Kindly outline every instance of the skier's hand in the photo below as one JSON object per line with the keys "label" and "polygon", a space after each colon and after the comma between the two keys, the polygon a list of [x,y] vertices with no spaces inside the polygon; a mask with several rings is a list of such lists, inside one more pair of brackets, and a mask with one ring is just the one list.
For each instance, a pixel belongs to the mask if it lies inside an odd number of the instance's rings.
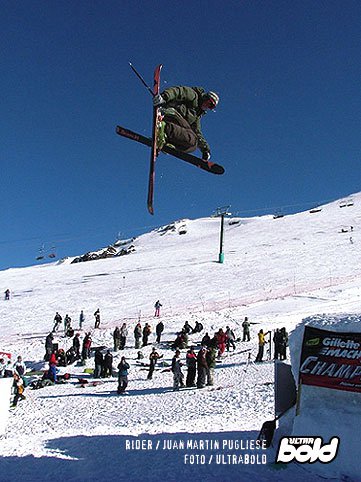
{"label": "skier's hand", "polygon": [[153,106],[156,107],[157,107],[164,104],[165,102],[164,98],[160,95],[162,94],[158,94],[153,97]]}
{"label": "skier's hand", "polygon": [[203,160],[207,161],[209,160],[211,156],[210,152],[203,152],[202,157]]}

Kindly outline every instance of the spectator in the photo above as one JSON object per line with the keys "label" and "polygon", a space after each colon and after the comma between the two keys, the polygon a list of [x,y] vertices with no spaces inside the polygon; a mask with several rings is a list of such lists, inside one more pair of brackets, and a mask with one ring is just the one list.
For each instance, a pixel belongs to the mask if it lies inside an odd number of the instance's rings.
{"label": "spectator", "polygon": [[94,372],[94,378],[98,378],[103,377],[103,355],[100,349],[98,349],[95,351],[94,358],[95,365]]}
{"label": "spectator", "polygon": [[61,326],[62,318],[61,316],[57,311],[56,314],[54,318],[54,326],[52,332],[57,332],[59,327],[60,324]]}
{"label": "spectator", "polygon": [[183,327],[184,332],[185,332],[188,336],[191,332],[192,334],[194,329],[191,326],[188,321],[186,321]]}
{"label": "spectator", "polygon": [[162,321],[158,321],[160,322],[156,325],[156,342],[160,344],[162,332],[164,331],[164,325]]}
{"label": "spectator", "polygon": [[126,343],[126,339],[128,334],[128,330],[126,324],[127,323],[123,323],[123,324],[120,330],[120,350],[124,350]]}
{"label": "spectator", "polygon": [[120,331],[119,327],[116,327],[113,333],[114,351],[116,352],[119,350],[120,346],[120,340],[121,338]]}
{"label": "spectator", "polygon": [[172,360],[173,383],[173,390],[175,391],[179,390],[180,387],[184,388],[184,377],[182,371],[182,364],[180,360],[180,351],[176,350],[175,354]]}
{"label": "spectator", "polygon": [[57,368],[56,370],[57,363],[57,359],[56,352],[54,349],[49,360],[49,377],[55,384],[57,381]]}
{"label": "spectator", "polygon": [[4,377],[4,373],[6,365],[4,358],[0,358],[0,378],[3,378]]}
{"label": "spectator", "polygon": [[280,360],[286,360],[287,356],[286,351],[287,351],[288,341],[288,334],[285,327],[284,327],[280,329]]}
{"label": "spectator", "polygon": [[187,371],[186,386],[189,387],[194,387],[196,386],[195,381],[197,370],[197,357],[192,346],[190,348],[187,353],[186,358]]}
{"label": "spectator", "polygon": [[275,360],[279,359],[280,355],[280,351],[281,333],[279,329],[276,329],[276,330],[273,337],[274,347],[274,358]]}
{"label": "spectator", "polygon": [[14,374],[14,371],[11,360],[9,359],[4,369],[4,378],[12,378]]}
{"label": "spectator", "polygon": [[138,349],[140,348],[140,340],[142,336],[142,330],[140,322],[138,322],[134,330],[135,348]]}
{"label": "spectator", "polygon": [[220,328],[218,332],[215,336],[217,340],[218,350],[218,356],[220,357],[224,353],[226,346],[227,335],[224,332],[222,328]]}
{"label": "spectator", "polygon": [[45,348],[46,352],[44,358],[45,361],[49,361],[51,355],[53,351],[53,340],[54,338],[53,333],[49,333],[46,338],[45,344]]}
{"label": "spectator", "polygon": [[226,342],[226,347],[228,352],[230,348],[231,345],[233,349],[233,352],[236,348],[235,341],[235,335],[232,329],[231,330],[229,326],[226,327],[226,331],[225,333],[227,337]]}
{"label": "spectator", "polygon": [[5,300],[10,300],[10,290],[8,289],[6,289],[4,293],[5,297]]}
{"label": "spectator", "polygon": [[64,332],[67,333],[67,332],[71,327],[71,319],[67,313],[64,319]]}
{"label": "spectator", "polygon": [[206,383],[207,372],[208,368],[206,357],[207,352],[207,348],[203,345],[201,349],[198,353],[197,358],[197,388],[204,388]]}
{"label": "spectator", "polygon": [[163,357],[163,355],[159,355],[159,353],[157,352],[155,347],[153,347],[149,357],[150,361],[150,365],[148,374],[147,379],[150,380],[152,379],[153,373],[155,369],[156,364],[158,360],[159,359]]}
{"label": "spectator", "polygon": [[24,377],[26,370],[26,366],[22,359],[23,358],[19,355],[17,358],[17,360],[14,364],[13,369],[14,367],[14,372],[16,373],[22,378]]}
{"label": "spectator", "polygon": [[198,333],[202,331],[203,329],[203,324],[197,321],[196,320],[195,327],[193,329],[193,333]]}
{"label": "spectator", "polygon": [[255,362],[262,362],[263,360],[264,349],[264,345],[267,343],[265,339],[265,336],[271,332],[267,332],[265,334],[261,328],[259,332],[258,335],[258,342],[259,350],[255,360]]}
{"label": "spectator", "polygon": [[148,345],[148,339],[151,332],[151,328],[149,324],[147,323],[146,323],[143,329],[143,347]]}
{"label": "spectator", "polygon": [[83,310],[81,310],[79,317],[79,329],[82,330],[83,325],[85,321],[85,316],[83,312]]}
{"label": "spectator", "polygon": [[92,341],[90,331],[88,334],[87,332],[83,340],[82,353],[82,359],[83,361],[89,358],[90,358],[90,352]]}
{"label": "spectator", "polygon": [[100,312],[99,308],[94,312],[95,322],[95,329],[99,328],[100,326]]}
{"label": "spectator", "polygon": [[158,317],[160,316],[160,309],[162,306],[162,305],[159,300],[157,300],[154,306],[155,308],[155,315],[153,316]]}
{"label": "spectator", "polygon": [[206,355],[207,369],[206,373],[207,377],[207,385],[212,386],[214,385],[214,369],[216,365],[217,351],[216,346],[212,346],[207,350]]}
{"label": "spectator", "polygon": [[120,363],[118,365],[118,391],[117,389],[118,394],[124,393],[128,385],[128,372],[130,368],[129,364],[126,362],[126,358],[123,356],[121,359]]}
{"label": "spectator", "polygon": [[242,341],[244,342],[246,341],[250,341],[250,322],[248,321],[248,317],[245,317],[245,318],[242,324],[243,330],[243,337]]}
{"label": "spectator", "polygon": [[24,391],[24,386],[22,378],[15,372],[13,375],[14,382],[13,380],[14,397],[12,407],[16,407],[19,399],[25,400],[26,397],[25,397],[23,393]]}
{"label": "spectator", "polygon": [[201,345],[207,347],[207,349],[210,345],[211,341],[211,339],[209,335],[207,331],[202,339],[201,344]]}
{"label": "spectator", "polygon": [[105,355],[104,354],[103,365],[103,375],[106,379],[107,378],[112,376],[112,369],[113,357],[109,350],[108,349]]}
{"label": "spectator", "polygon": [[76,356],[77,359],[81,358],[80,357],[80,334],[78,333],[74,336],[73,341],[73,346]]}

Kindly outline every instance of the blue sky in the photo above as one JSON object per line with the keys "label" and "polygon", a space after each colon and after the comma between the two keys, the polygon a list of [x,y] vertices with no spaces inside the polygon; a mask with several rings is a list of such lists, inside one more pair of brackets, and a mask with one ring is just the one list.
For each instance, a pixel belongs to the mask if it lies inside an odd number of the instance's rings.
{"label": "blue sky", "polygon": [[[361,34],[359,28],[361,5],[360,1],[185,1],[78,1],[3,1],[0,21],[1,63],[0,90],[1,94],[0,157],[2,167],[0,233],[0,268],[33,264],[42,244],[49,253],[55,247],[58,257],[77,255],[112,243],[119,232],[123,238],[139,234],[177,219],[209,216],[218,206],[231,205],[231,211],[244,215],[304,210],[316,203],[339,198],[360,190],[359,172],[361,148],[360,123]],[[213,160],[226,166],[225,176],[212,176],[169,156],[159,156],[157,163],[154,217],[148,214],[146,204],[149,152],[148,148],[115,135],[115,125],[119,124],[146,135],[150,134],[152,111],[150,95],[128,67],[131,60],[150,84],[155,64],[163,63],[162,88],[174,85],[197,85],[219,92],[221,100],[216,112],[208,114],[203,121],[203,132],[211,147]]]}

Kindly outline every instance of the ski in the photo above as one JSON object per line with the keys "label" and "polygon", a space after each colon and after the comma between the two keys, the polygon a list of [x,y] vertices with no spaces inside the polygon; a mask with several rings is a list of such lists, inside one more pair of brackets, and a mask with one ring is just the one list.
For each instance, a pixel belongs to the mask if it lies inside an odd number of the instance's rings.
{"label": "ski", "polygon": [[[220,165],[209,161],[206,161],[191,154],[185,153],[181,151],[175,149],[169,146],[165,145],[162,149],[163,153],[172,155],[172,156],[184,161],[197,167],[207,172],[214,174],[221,175],[225,172],[224,168]],[[120,126],[116,126],[116,133],[119,135],[135,141],[147,146],[150,147],[152,146],[152,139]]]}
{"label": "ski", "polygon": [[[153,107],[153,120],[152,129],[151,150],[150,165],[148,187],[148,191],[147,204],[149,213],[153,215],[154,213],[153,203],[154,195],[155,168],[155,164],[158,153],[157,148],[157,126],[159,111],[158,107]],[[154,74],[153,95],[155,96],[159,94],[160,88],[160,74],[162,66],[160,63],[155,69]]]}

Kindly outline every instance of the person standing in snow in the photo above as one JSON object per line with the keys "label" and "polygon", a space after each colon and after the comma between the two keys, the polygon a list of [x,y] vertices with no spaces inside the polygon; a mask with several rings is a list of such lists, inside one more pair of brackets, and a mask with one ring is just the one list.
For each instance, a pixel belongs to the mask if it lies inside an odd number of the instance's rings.
{"label": "person standing in snow", "polygon": [[216,346],[212,346],[207,350],[206,355],[206,359],[207,367],[206,371],[207,383],[208,386],[213,386],[214,384],[214,370],[216,365],[217,351]]}
{"label": "person standing in snow", "polygon": [[126,358],[123,356],[121,359],[120,363],[118,365],[118,388],[117,393],[119,394],[124,393],[128,385],[128,372],[130,368],[130,365],[126,362]]}
{"label": "person standing in snow", "polygon": [[85,316],[83,310],[81,310],[79,317],[79,329],[82,330],[83,325],[85,321]]}
{"label": "person standing in snow", "polygon": [[56,352],[54,349],[49,360],[49,367],[48,374],[49,372],[49,377],[55,384],[57,381],[57,368],[56,370],[57,363],[57,359]]}
{"label": "person standing in snow", "polygon": [[60,325],[61,325],[62,319],[61,315],[57,312],[54,318],[54,326],[52,332],[57,332]]}
{"label": "person standing in snow", "polygon": [[150,361],[150,365],[148,374],[147,379],[150,380],[152,379],[153,373],[155,369],[156,364],[158,360],[159,359],[163,357],[163,355],[159,355],[159,353],[157,352],[155,347],[153,347],[149,357]]}
{"label": "person standing in snow", "polygon": [[287,356],[286,351],[287,351],[288,341],[288,334],[285,327],[284,327],[280,329],[280,360],[286,360]]}
{"label": "person standing in snow", "polygon": [[91,335],[90,332],[88,334],[87,332],[83,340],[82,353],[82,359],[83,361],[89,358],[90,358],[90,352],[92,341]]}
{"label": "person standing in snow", "polygon": [[224,352],[226,347],[226,343],[227,337],[222,328],[220,328],[218,332],[217,332],[215,336],[216,336],[218,348],[218,356],[220,357],[222,356]]}
{"label": "person standing in snow", "polygon": [[243,337],[242,341],[244,342],[246,341],[250,341],[250,322],[248,321],[248,317],[245,317],[243,324],[242,322],[243,332]]}
{"label": "person standing in snow", "polygon": [[81,358],[80,357],[80,334],[78,333],[74,336],[73,341],[73,346],[76,356],[77,359]]}
{"label": "person standing in snow", "polygon": [[49,361],[51,355],[53,351],[53,342],[54,338],[53,333],[49,333],[46,338],[45,343],[45,348],[46,352],[44,358],[45,361]]}
{"label": "person standing in snow", "polygon": [[192,346],[187,352],[186,357],[187,372],[186,385],[188,387],[196,387],[195,380],[197,372],[197,357]]}
{"label": "person standing in snow", "polygon": [[226,347],[228,352],[230,348],[230,346],[232,346],[234,352],[236,348],[235,341],[235,335],[232,329],[231,330],[229,326],[226,327],[226,331],[225,333],[227,337],[226,342]]}
{"label": "person standing in snow", "polygon": [[99,328],[100,326],[100,312],[99,308],[94,312],[95,322],[95,329]]}
{"label": "person standing in snow", "polygon": [[64,332],[67,333],[67,332],[71,327],[71,319],[67,313],[64,319]]}
{"label": "person standing in snow", "polygon": [[6,289],[4,293],[5,297],[5,300],[10,300],[10,290],[8,289]]}
{"label": "person standing in snow", "polygon": [[100,349],[98,349],[95,351],[94,358],[95,367],[94,370],[94,378],[98,378],[103,377],[103,355]]}
{"label": "person standing in snow", "polygon": [[177,391],[180,387],[184,388],[184,377],[182,371],[182,364],[180,358],[180,350],[176,350],[175,354],[172,360],[173,385],[173,391]]}
{"label": "person standing in snow", "polygon": [[142,336],[142,328],[140,323],[139,321],[135,327],[134,331],[135,347],[137,349],[141,348],[140,347],[140,340]]}
{"label": "person standing in snow", "polygon": [[109,350],[108,349],[105,355],[104,354],[103,365],[103,375],[106,379],[107,378],[112,376],[112,369],[113,357]]}
{"label": "person standing in snow", "polygon": [[160,344],[162,332],[164,331],[164,325],[162,321],[158,321],[160,322],[156,325],[156,342]]}
{"label": "person standing in snow", "polygon": [[120,350],[124,350],[126,343],[126,339],[128,334],[128,330],[126,324],[127,323],[123,323],[123,324],[120,330]]}
{"label": "person standing in snow", "polygon": [[143,347],[148,345],[148,339],[151,333],[151,328],[149,324],[147,323],[146,323],[143,329]]}
{"label": "person standing in snow", "polygon": [[279,359],[280,354],[280,350],[281,334],[279,329],[276,329],[276,330],[273,337],[274,347],[274,358],[275,360]]}
{"label": "person standing in snow", "polygon": [[162,306],[162,305],[159,300],[157,300],[154,306],[155,308],[155,315],[153,316],[158,317],[160,316],[160,309]]}
{"label": "person standing in snow", "polygon": [[258,335],[258,344],[259,348],[258,353],[256,357],[255,362],[262,362],[263,360],[264,349],[264,345],[267,343],[265,339],[265,336],[271,332],[267,332],[265,334],[261,328],[259,332]]}
{"label": "person standing in snow", "polygon": [[203,345],[201,349],[198,353],[197,358],[197,388],[203,388],[205,387],[207,374],[208,366],[206,356],[207,352],[207,348]]}
{"label": "person standing in snow", "polygon": [[120,331],[119,327],[116,327],[113,333],[113,335],[114,351],[116,352],[119,350],[120,346],[120,337],[121,339]]}

